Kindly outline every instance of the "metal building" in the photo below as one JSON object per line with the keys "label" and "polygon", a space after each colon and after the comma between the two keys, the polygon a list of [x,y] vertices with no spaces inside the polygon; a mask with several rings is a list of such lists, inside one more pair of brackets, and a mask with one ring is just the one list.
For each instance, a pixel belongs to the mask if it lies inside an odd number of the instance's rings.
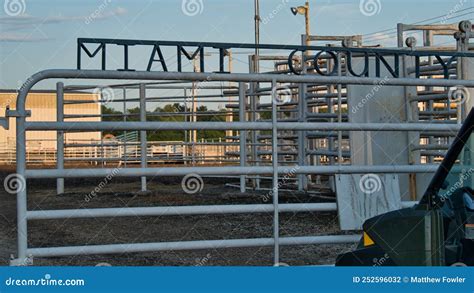
{"label": "metal building", "polygon": [[[27,133],[27,145],[28,161],[32,163],[40,163],[55,162],[56,150],[56,133],[53,131],[35,131]],[[28,101],[26,105],[31,111],[30,121],[56,121],[56,92],[49,90],[36,90],[28,93]],[[97,100],[97,94],[91,93],[69,93],[65,95],[65,115],[76,115],[80,114],[87,115],[100,115],[101,111],[100,104],[96,103],[89,103],[92,101]],[[16,143],[15,121],[11,120],[11,127],[7,130],[0,127],[0,164],[10,164],[15,162]],[[65,134],[65,143],[71,144],[75,143],[97,141],[101,139],[101,132],[75,132]],[[8,105],[11,110],[15,110],[16,105],[17,91],[13,90],[0,90],[0,105],[5,109]],[[69,121],[100,121],[100,117],[93,116],[69,119]],[[90,101],[87,103],[83,103],[67,104],[72,101]]]}

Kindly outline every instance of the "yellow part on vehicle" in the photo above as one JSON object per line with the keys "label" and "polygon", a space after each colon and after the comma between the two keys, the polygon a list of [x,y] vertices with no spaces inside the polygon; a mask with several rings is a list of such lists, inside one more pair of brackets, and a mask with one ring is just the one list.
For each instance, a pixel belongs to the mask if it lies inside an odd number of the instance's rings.
{"label": "yellow part on vehicle", "polygon": [[366,232],[363,232],[363,243],[365,247],[370,246],[375,244],[374,242]]}

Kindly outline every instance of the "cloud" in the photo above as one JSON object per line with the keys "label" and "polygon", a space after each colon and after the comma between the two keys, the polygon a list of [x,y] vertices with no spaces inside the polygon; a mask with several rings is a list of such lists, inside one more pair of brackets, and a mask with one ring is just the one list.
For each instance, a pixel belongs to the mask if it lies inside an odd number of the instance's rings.
{"label": "cloud", "polygon": [[44,37],[37,37],[30,35],[25,34],[9,33],[0,33],[0,42],[37,42],[50,40],[52,38]]}
{"label": "cloud", "polygon": [[331,1],[327,2],[329,3],[321,3],[317,9],[317,13],[320,14],[334,15],[338,15],[338,18],[342,17],[346,17],[360,12],[358,4],[350,3],[334,3]]}
{"label": "cloud", "polygon": [[379,45],[383,46],[384,47],[392,47],[396,46],[397,42],[396,38],[396,34],[392,33],[379,33],[381,32],[370,35],[363,39],[364,44]]}
{"label": "cloud", "polygon": [[25,14],[17,16],[6,16],[0,17],[0,42],[30,42],[43,41],[51,39],[47,37],[41,38],[25,34],[15,33],[13,32],[35,28],[40,25],[50,24],[52,25],[70,22],[82,22],[89,23],[93,20],[105,20],[117,16],[123,15],[127,13],[126,8],[118,7],[109,11],[103,7],[100,7],[88,15],[80,16],[63,16],[63,15],[43,17],[38,17]]}
{"label": "cloud", "polygon": [[123,15],[127,13],[126,8],[118,7],[111,11],[102,13],[102,12],[98,10],[93,12],[89,15],[81,16],[59,16],[37,17],[31,16],[26,14],[14,17],[8,16],[0,17],[0,24],[15,26],[21,25],[22,26],[28,25],[49,24],[56,24],[60,23],[78,21],[82,21],[89,17],[96,14],[93,19],[107,19],[116,16]]}

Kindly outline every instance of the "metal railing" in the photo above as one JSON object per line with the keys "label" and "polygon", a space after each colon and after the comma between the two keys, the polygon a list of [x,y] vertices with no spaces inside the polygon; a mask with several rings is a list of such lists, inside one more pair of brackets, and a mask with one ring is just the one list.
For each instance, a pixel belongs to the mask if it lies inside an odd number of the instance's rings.
{"label": "metal railing", "polygon": [[[64,192],[64,178],[83,177],[128,176],[142,177],[142,189],[146,191],[146,176],[180,176],[192,173],[203,175],[241,175],[241,187],[245,192],[245,177],[252,175],[264,175],[272,177],[272,204],[256,205],[231,205],[167,207],[49,210],[27,210],[27,188],[17,189],[18,245],[18,257],[13,264],[24,264],[29,257],[148,251],[234,247],[273,246],[275,264],[279,263],[280,245],[318,244],[335,243],[351,243],[359,240],[359,235],[280,237],[279,224],[279,213],[284,212],[308,212],[335,211],[338,207],[333,203],[279,204],[279,176],[287,173],[298,174],[387,173],[413,173],[432,172],[438,167],[432,164],[420,165],[379,165],[375,166],[341,165],[328,166],[299,164],[281,166],[279,160],[279,132],[287,130],[298,131],[433,131],[453,134],[460,126],[456,124],[401,123],[353,123],[296,121],[292,122],[278,122],[278,83],[356,85],[374,85],[383,81],[385,86],[457,86],[474,87],[474,80],[464,80],[399,78],[375,78],[340,76],[254,74],[186,73],[126,71],[68,70],[46,70],[31,76],[19,91],[15,112],[9,112],[5,120],[15,116],[17,135],[16,149],[17,175],[26,178],[57,178],[58,192]],[[56,79],[84,79],[95,80],[108,79],[154,81],[186,80],[199,82],[212,80],[238,82],[239,112],[240,122],[180,122],[148,121],[144,118],[146,99],[145,84],[140,85],[141,121],[87,122],[63,122],[64,86],[61,81],[57,84],[58,118],[56,122],[25,121],[29,113],[25,108],[26,97],[31,88],[41,80]],[[273,238],[233,239],[145,243],[110,244],[61,247],[27,247],[28,232],[27,225],[28,220],[107,216],[198,214],[246,213],[261,213],[268,212],[273,213]],[[146,131],[158,130],[240,130],[240,166],[148,167],[146,150]],[[119,173],[115,168],[98,168],[68,169],[64,167],[64,131],[105,131],[107,130],[140,131],[140,142],[141,146],[140,167],[120,169]],[[27,169],[26,160],[26,131],[56,131],[58,135],[58,149],[56,169]],[[254,82],[271,83],[271,107],[272,113],[270,121],[247,121],[244,114],[246,110],[245,100],[249,93],[247,83]],[[269,132],[271,141],[271,165],[248,164],[245,153],[246,143],[243,130],[253,131],[257,130]],[[414,203],[406,202],[403,206],[409,206]]]}
{"label": "metal railing", "polygon": [[[203,139],[197,142],[169,141],[147,141],[146,150],[148,163],[153,164],[176,163],[187,164],[193,160],[200,164],[208,164],[237,163],[239,158],[229,158],[228,154],[233,153],[238,155],[238,143],[224,143],[221,141],[212,139],[206,140]],[[75,162],[90,164],[101,164],[109,162],[119,165],[135,164],[140,163],[141,151],[141,146],[139,142],[131,140],[125,141],[121,141],[119,136],[115,140],[99,140],[95,139],[83,140],[69,140],[64,146],[64,161],[72,164]],[[26,163],[29,165],[48,165],[55,164],[57,160],[57,152],[56,147],[51,147],[52,143],[56,144],[56,140],[48,140],[27,140],[26,153]],[[14,165],[16,162],[16,144],[11,142],[0,144],[0,165]]]}

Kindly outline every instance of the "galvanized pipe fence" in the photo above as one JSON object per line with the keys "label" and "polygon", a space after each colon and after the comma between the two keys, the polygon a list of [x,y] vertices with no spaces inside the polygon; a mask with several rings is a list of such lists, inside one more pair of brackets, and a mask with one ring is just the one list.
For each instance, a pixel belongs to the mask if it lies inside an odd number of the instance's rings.
{"label": "galvanized pipe fence", "polygon": [[[474,81],[467,80],[399,78],[378,78],[337,76],[257,74],[118,71],[86,70],[45,70],[30,77],[19,92],[15,111],[10,111],[1,124],[8,125],[9,117],[15,117],[17,137],[17,174],[25,178],[57,178],[58,193],[64,192],[64,178],[120,176],[141,178],[142,190],[146,190],[146,176],[183,176],[191,173],[213,176],[240,176],[240,188],[244,193],[246,177],[257,175],[272,177],[272,204],[127,208],[48,210],[27,210],[27,187],[17,191],[18,257],[12,264],[23,264],[31,257],[105,253],[115,253],[171,250],[263,246],[274,246],[274,264],[279,264],[280,245],[351,243],[359,241],[359,235],[281,237],[279,229],[279,216],[281,212],[317,212],[338,210],[336,203],[279,204],[279,176],[287,174],[306,175],[370,173],[416,173],[433,172],[437,166],[432,164],[418,165],[387,165],[365,166],[340,164],[334,165],[314,165],[298,158],[295,163],[284,165],[279,161],[279,131],[332,131],[340,133],[344,131],[429,131],[453,135],[459,128],[459,124],[435,123],[345,123],[340,119],[330,122],[311,122],[299,119],[291,122],[279,121],[277,112],[279,107],[284,106],[278,97],[280,83],[291,83],[299,86],[334,84],[342,86],[351,85],[374,85],[383,82],[384,86],[455,86],[474,87]],[[273,238],[207,240],[170,242],[112,244],[59,247],[28,247],[28,220],[125,216],[140,215],[154,216],[163,215],[185,215],[239,213],[258,213],[273,212]],[[26,120],[29,114],[25,106],[27,94],[35,84],[45,79],[130,80],[139,80],[140,98],[140,121],[124,121],[68,122],[63,120],[63,114],[59,108],[57,122],[35,122]],[[146,121],[146,81],[184,81],[193,82],[212,81],[230,81],[238,84],[239,111],[239,122],[180,122]],[[239,130],[239,166],[214,166],[152,167],[147,164],[146,141],[146,132],[157,130]],[[124,168],[118,172],[113,168],[92,168],[74,169],[64,168],[63,134],[69,131],[103,131],[107,130],[140,131],[140,142],[142,150],[140,167]],[[56,169],[28,169],[26,162],[26,131],[56,131],[58,135],[58,156]],[[255,92],[251,89],[254,82],[271,83],[271,119],[267,121],[250,120],[244,115],[246,106],[245,99]],[[246,131],[267,131],[271,142],[271,165],[248,163]],[[61,80],[57,85],[58,106],[64,104],[64,86]],[[405,202],[402,206],[411,206],[414,202]],[[300,98],[298,105],[304,104]]]}

